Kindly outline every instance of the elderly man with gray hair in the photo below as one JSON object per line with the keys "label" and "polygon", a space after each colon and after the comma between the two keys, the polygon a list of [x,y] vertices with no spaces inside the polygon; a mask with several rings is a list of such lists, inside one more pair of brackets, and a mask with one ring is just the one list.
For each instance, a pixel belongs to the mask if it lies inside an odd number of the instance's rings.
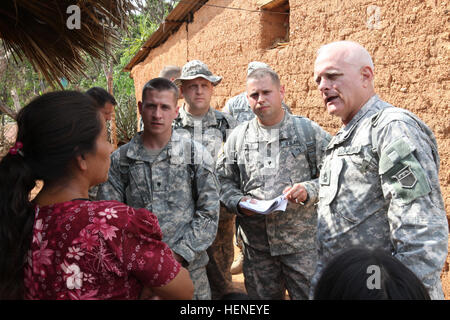
{"label": "elderly man with gray hair", "polygon": [[356,245],[382,249],[396,258],[414,272],[424,284],[432,299],[444,299],[440,276],[447,255],[448,237],[448,225],[439,183],[439,158],[436,140],[432,132],[423,121],[409,111],[395,107],[380,99],[374,89],[374,68],[372,60],[366,49],[357,43],[349,41],[337,41],[319,48],[314,68],[314,76],[322,99],[328,113],[341,119],[343,125],[327,146],[319,179],[320,187],[318,209],[318,230],[319,262],[314,279],[318,278],[327,262],[342,249]]}

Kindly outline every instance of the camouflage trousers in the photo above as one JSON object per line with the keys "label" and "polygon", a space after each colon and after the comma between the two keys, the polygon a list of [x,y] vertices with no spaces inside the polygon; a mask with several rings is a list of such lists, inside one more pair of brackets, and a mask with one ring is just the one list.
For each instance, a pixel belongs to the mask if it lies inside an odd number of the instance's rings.
{"label": "camouflage trousers", "polygon": [[271,256],[269,252],[264,252],[253,248],[243,243],[244,261],[243,270],[245,281],[245,286],[250,299],[267,300],[284,300],[286,288],[291,300],[307,300],[309,296],[310,286],[310,282],[315,270],[317,259],[317,253],[315,248],[293,254],[276,256]]}
{"label": "camouflage trousers", "polygon": [[191,278],[194,285],[194,295],[193,300],[211,300],[211,292],[209,283],[205,267],[203,267],[193,270],[189,270],[190,278]]}
{"label": "camouflage trousers", "polygon": [[234,230],[235,216],[226,211],[225,207],[221,206],[220,211],[220,215],[217,233],[216,237],[213,243],[207,250],[209,261],[206,268],[211,290],[212,299],[215,300],[219,299],[224,295],[233,291],[232,275],[230,270],[234,259],[234,249],[233,242]]}

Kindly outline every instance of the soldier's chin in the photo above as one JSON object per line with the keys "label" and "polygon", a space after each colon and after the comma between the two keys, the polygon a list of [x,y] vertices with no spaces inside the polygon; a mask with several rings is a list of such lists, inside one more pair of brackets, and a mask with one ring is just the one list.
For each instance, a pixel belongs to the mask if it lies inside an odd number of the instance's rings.
{"label": "soldier's chin", "polygon": [[196,109],[199,110],[205,110],[209,109],[209,104],[205,102],[201,101],[203,102],[197,102],[196,105]]}
{"label": "soldier's chin", "polygon": [[326,104],[327,110],[327,112],[331,115],[336,115],[336,114],[338,111],[338,107],[335,103],[331,102],[330,102]]}

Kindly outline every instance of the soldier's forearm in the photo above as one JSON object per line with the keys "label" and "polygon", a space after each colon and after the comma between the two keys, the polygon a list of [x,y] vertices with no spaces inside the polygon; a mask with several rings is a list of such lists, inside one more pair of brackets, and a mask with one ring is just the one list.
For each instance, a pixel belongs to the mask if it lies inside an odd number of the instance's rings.
{"label": "soldier's forearm", "polygon": [[[388,215],[391,228],[392,241],[395,252],[395,257],[403,263],[415,273],[422,281],[429,291],[433,289],[436,285],[447,256],[448,236],[448,228],[444,209],[435,206],[429,196],[423,196],[406,206],[397,199],[392,200],[389,208]],[[425,212],[422,208],[427,208]]]}
{"label": "soldier's forearm", "polygon": [[198,254],[206,250],[213,242],[216,237],[219,217],[219,210],[217,206],[217,210],[206,212],[202,212],[196,211],[193,219],[191,222],[183,232],[183,236],[172,246],[172,250],[184,258],[190,264]]}
{"label": "soldier's forearm", "polygon": [[239,214],[238,207],[238,205],[240,201],[244,195],[240,190],[228,185],[222,185],[222,191],[225,190],[225,192],[221,193],[221,201],[230,212],[237,214]]}
{"label": "soldier's forearm", "polygon": [[307,192],[308,196],[307,201],[306,199],[305,204],[313,204],[317,202],[318,201],[319,189],[320,184],[319,183],[319,178],[308,181],[302,182],[302,183],[305,188]]}

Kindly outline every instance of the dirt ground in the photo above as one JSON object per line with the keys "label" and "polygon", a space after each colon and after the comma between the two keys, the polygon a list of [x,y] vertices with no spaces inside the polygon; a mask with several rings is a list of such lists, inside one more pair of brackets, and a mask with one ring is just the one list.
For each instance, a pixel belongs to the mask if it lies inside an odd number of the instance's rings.
{"label": "dirt ground", "polygon": [[[232,276],[233,285],[236,290],[237,291],[241,292],[246,293],[244,282],[244,278],[243,273],[239,273],[241,274],[233,275]],[[239,248],[235,246],[234,247],[234,253],[235,257],[237,257],[239,253]]]}

